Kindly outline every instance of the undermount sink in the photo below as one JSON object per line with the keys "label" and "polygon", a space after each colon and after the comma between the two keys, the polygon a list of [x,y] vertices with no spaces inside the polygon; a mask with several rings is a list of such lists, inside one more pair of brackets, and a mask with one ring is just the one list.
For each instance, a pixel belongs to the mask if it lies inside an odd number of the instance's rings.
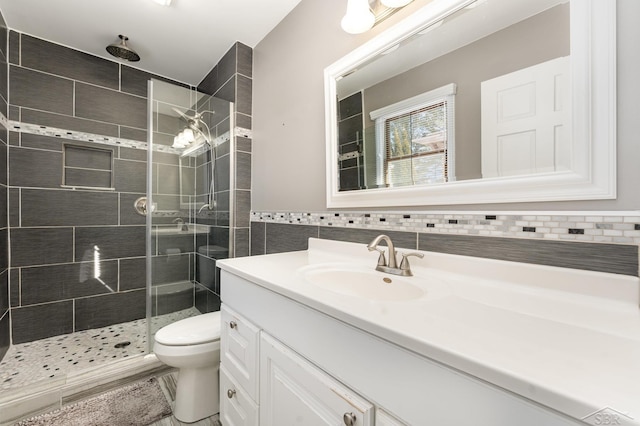
{"label": "undermount sink", "polygon": [[427,295],[427,291],[410,281],[418,279],[414,277],[409,278],[378,272],[372,268],[368,269],[343,265],[319,265],[303,267],[300,271],[305,280],[311,284],[336,293],[379,301],[404,301],[420,299]]}

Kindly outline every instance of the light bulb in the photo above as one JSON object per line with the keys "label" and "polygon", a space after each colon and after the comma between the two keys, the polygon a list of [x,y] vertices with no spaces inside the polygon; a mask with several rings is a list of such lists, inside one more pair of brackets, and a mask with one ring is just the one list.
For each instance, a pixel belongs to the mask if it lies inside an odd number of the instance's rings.
{"label": "light bulb", "polygon": [[193,130],[189,128],[185,128],[182,133],[183,135],[185,145],[187,145],[195,141],[195,138]]}
{"label": "light bulb", "polygon": [[405,6],[411,2],[413,0],[380,0],[383,5],[390,8],[397,8]]}
{"label": "light bulb", "polygon": [[154,2],[160,5],[165,6],[170,6],[172,0],[151,0]]}
{"label": "light bulb", "polygon": [[375,22],[375,17],[370,9],[368,0],[348,0],[346,15],[341,19],[341,25],[344,31],[351,34],[357,34],[362,33],[372,28]]}

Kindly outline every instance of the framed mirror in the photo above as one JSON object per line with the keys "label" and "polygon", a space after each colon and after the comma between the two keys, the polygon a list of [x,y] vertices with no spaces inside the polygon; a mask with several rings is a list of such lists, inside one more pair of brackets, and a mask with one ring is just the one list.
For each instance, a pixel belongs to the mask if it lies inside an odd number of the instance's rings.
{"label": "framed mirror", "polygon": [[325,99],[327,182],[327,208],[468,204],[601,199],[615,198],[616,163],[615,1],[577,0],[435,0],[325,69]]}

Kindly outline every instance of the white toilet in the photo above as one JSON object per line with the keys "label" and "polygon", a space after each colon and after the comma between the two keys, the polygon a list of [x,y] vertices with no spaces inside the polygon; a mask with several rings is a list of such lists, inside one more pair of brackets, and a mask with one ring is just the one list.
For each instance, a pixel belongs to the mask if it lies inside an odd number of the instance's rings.
{"label": "white toilet", "polygon": [[155,341],[153,350],[159,360],[168,365],[179,369],[174,412],[174,416],[181,422],[191,423],[213,415],[219,412],[219,376],[220,354],[220,312],[213,312],[181,320],[161,328],[155,335]]}

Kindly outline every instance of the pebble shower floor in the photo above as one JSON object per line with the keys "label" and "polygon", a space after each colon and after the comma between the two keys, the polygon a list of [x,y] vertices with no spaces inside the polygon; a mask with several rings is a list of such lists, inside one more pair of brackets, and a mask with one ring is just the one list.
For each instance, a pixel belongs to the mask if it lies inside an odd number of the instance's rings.
{"label": "pebble shower floor", "polygon": [[[147,335],[146,318],[135,321],[53,337],[11,346],[0,364],[0,390],[14,389],[43,380],[63,377],[67,374],[137,355],[147,353]],[[175,321],[199,314],[195,307],[173,313],[152,318],[152,327],[154,331]]]}

